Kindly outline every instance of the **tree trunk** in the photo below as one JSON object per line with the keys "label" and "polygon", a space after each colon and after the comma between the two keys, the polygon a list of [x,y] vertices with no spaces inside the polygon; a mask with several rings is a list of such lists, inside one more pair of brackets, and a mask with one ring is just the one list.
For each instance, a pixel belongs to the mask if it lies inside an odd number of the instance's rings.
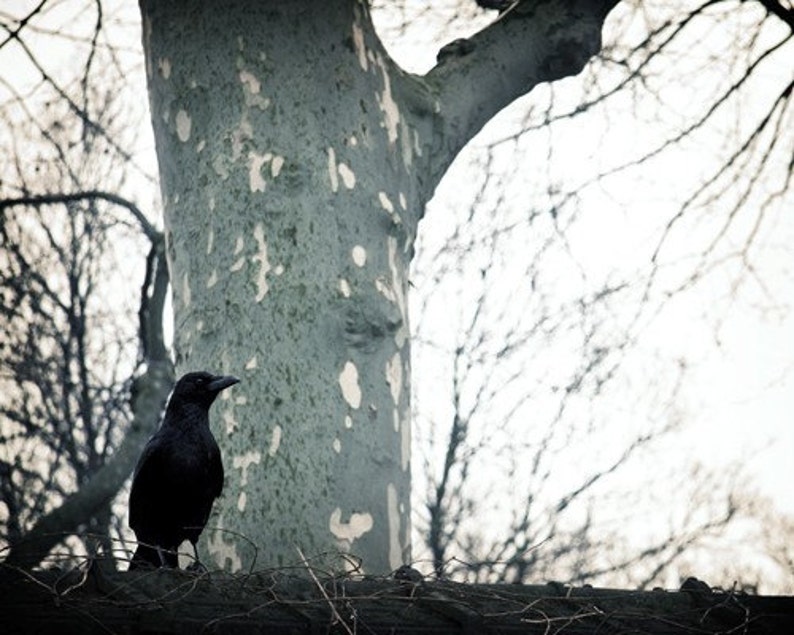
{"label": "tree trunk", "polygon": [[410,560],[410,385],[406,274],[418,222],[438,180],[461,147],[497,111],[539,82],[577,72],[598,47],[601,22],[612,2],[522,3],[465,45],[446,51],[440,64],[424,78],[406,75],[391,61],[375,35],[365,3],[356,0],[170,2],[141,0],[150,99],[160,168],[174,297],[176,362],[180,371],[203,369],[239,375],[243,382],[215,407],[213,425],[226,463],[226,486],[206,535],[212,563],[235,570],[259,564],[278,565],[301,562],[296,547],[309,557],[338,550],[360,556],[365,572],[385,573]]}
{"label": "tree trunk", "polygon": [[409,560],[410,462],[408,325],[405,300],[407,263],[415,231],[416,199],[411,173],[412,145],[397,141],[384,54],[372,34],[365,8],[349,0],[329,2],[143,2],[144,36],[152,109],[160,165],[174,297],[175,339],[178,370],[202,369],[237,374],[243,381],[214,408],[214,425],[226,467],[225,491],[209,524],[207,545],[212,563],[235,570],[254,564],[284,565],[299,562],[298,546],[307,557],[338,550],[362,557],[364,570],[386,572]]}

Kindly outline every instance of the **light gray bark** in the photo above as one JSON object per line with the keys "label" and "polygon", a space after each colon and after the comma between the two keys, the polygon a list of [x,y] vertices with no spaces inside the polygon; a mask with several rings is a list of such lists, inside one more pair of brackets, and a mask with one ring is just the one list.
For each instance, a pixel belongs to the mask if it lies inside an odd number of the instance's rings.
{"label": "light gray bark", "polygon": [[[338,550],[360,557],[366,572],[384,573],[410,560],[410,365],[406,292],[413,241],[424,206],[453,156],[491,115],[538,82],[575,72],[598,45],[598,28],[575,28],[576,37],[589,38],[583,54],[565,55],[534,41],[532,58],[512,65],[510,39],[547,36],[549,45],[569,45],[564,20],[582,20],[563,2],[541,3],[555,19],[543,28],[513,28],[479,36],[471,53],[449,56],[425,78],[406,75],[392,62],[375,35],[364,3],[351,0],[321,2],[215,1],[187,3],[142,1],[147,71],[164,200],[174,296],[175,342],[179,371],[202,369],[237,374],[243,381],[214,407],[213,425],[226,465],[226,487],[206,534],[211,563],[232,569],[300,563],[297,548],[310,557]],[[598,6],[591,22],[599,26],[605,12]],[[493,81],[509,84],[510,90],[493,90]],[[485,76],[490,93],[476,89]],[[513,18],[531,23],[526,11]]]}

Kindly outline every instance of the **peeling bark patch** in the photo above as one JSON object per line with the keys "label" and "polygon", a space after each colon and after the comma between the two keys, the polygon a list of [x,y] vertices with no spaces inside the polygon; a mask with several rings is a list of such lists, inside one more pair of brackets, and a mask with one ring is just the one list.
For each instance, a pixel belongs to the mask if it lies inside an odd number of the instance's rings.
{"label": "peeling bark patch", "polygon": [[343,183],[347,189],[354,189],[356,180],[355,173],[344,163],[339,163],[338,168],[338,173],[341,178]]}
{"label": "peeling bark patch", "polygon": [[254,237],[258,245],[258,251],[255,255],[251,257],[251,261],[260,263],[260,266],[256,281],[257,289],[255,300],[258,304],[263,299],[269,290],[269,286],[266,278],[267,274],[272,268],[267,256],[267,245],[265,241],[263,228],[261,224],[257,224],[254,230]]}
{"label": "peeling bark patch", "polygon": [[251,192],[264,192],[267,184],[261,174],[261,169],[264,163],[270,159],[270,154],[260,155],[255,152],[251,151],[248,156],[249,160],[249,187]]}
{"label": "peeling bark patch", "polygon": [[272,432],[270,445],[268,450],[268,454],[271,458],[275,456],[280,446],[282,435],[282,429],[280,425],[275,425]]}
{"label": "peeling bark patch", "polygon": [[378,195],[381,206],[384,210],[391,214],[394,213],[394,206],[389,198],[385,192],[381,191]]}
{"label": "peeling bark patch", "polygon": [[239,428],[239,424],[234,416],[233,410],[234,409],[230,408],[223,411],[222,415],[222,419],[227,436],[229,436],[235,432]]}
{"label": "peeling bark patch", "polygon": [[[248,469],[251,464],[261,464],[261,452],[254,450],[233,458],[233,468],[241,470],[240,483],[241,488],[246,486],[248,482]],[[241,491],[238,497],[237,506],[238,512],[244,512],[247,501],[247,492]]]}
{"label": "peeling bark patch", "polygon": [[271,174],[274,179],[279,175],[284,163],[284,157],[276,155],[273,159],[271,165]]}
{"label": "peeling bark patch", "polygon": [[240,70],[239,77],[240,81],[245,87],[248,92],[252,94],[258,94],[261,89],[261,83],[252,73],[246,70]]}
{"label": "peeling bark patch", "polygon": [[182,302],[184,307],[188,307],[191,303],[191,292],[187,271],[183,275],[182,284],[182,288],[183,292],[182,297]]}
{"label": "peeling bark patch", "polygon": [[401,315],[401,323],[395,335],[395,342],[399,348],[402,348],[408,336],[408,314],[406,297],[405,296],[403,274],[402,269],[398,266],[397,255],[397,239],[389,235],[387,242],[389,267],[392,275],[391,287],[396,297],[396,301]]}
{"label": "peeling bark patch", "polygon": [[409,470],[411,451],[411,433],[410,418],[406,417],[400,421],[401,435],[401,467],[403,471]]}
{"label": "peeling bark patch", "polygon": [[375,279],[374,283],[376,290],[388,300],[393,303],[396,303],[396,297],[388,282],[384,278],[383,276],[379,276],[379,277]]}
{"label": "peeling bark patch", "polygon": [[337,507],[332,513],[329,520],[329,529],[334,536],[342,543],[343,548],[349,549],[353,542],[360,537],[371,530],[374,524],[373,518],[370,513],[352,513],[349,522],[346,523],[342,522],[342,510]]}
{"label": "peeling bark patch", "polygon": [[335,152],[333,148],[329,146],[328,151],[328,171],[331,184],[331,189],[335,194],[338,190],[339,185],[338,181],[336,161]]}
{"label": "peeling bark patch", "polygon": [[207,545],[208,550],[218,567],[222,569],[226,568],[227,562],[229,565],[229,570],[233,573],[239,571],[242,567],[242,561],[237,551],[235,543],[231,540],[227,542],[224,537],[225,533],[224,528],[223,515],[219,519],[215,530],[211,532]]}
{"label": "peeling bark patch", "polygon": [[181,142],[186,142],[190,139],[191,127],[192,122],[190,117],[186,111],[181,109],[177,113],[175,120],[177,135]]}
{"label": "peeling bark patch", "polygon": [[389,562],[392,570],[398,569],[403,564],[402,559],[402,549],[399,538],[401,517],[398,507],[398,499],[396,487],[391,482],[387,486],[387,507],[389,534]]}
{"label": "peeling bark patch", "polygon": [[381,191],[378,196],[380,204],[386,213],[388,213],[392,220],[396,224],[400,224],[402,220],[399,214],[395,210],[394,204],[385,192]]}
{"label": "peeling bark patch", "polygon": [[351,361],[347,361],[338,379],[341,390],[345,400],[351,408],[358,409],[360,406],[362,395],[358,382],[358,372],[356,367]]}
{"label": "peeling bark patch", "polygon": [[245,244],[245,241],[242,235],[240,235],[236,238],[235,247],[233,253],[234,257],[239,255],[241,256],[237,258],[230,267],[230,271],[235,272],[241,270],[245,262],[245,257],[244,255],[240,255],[244,248]]}
{"label": "peeling bark patch", "polygon": [[352,29],[353,41],[356,54],[362,70],[367,71],[368,67],[367,57],[363,30],[358,21],[358,15],[356,21],[353,22]]}
{"label": "peeling bark patch", "polygon": [[386,129],[389,142],[391,145],[397,140],[398,136],[397,130],[400,118],[399,108],[392,95],[389,76],[384,62],[378,57],[378,63],[381,69],[383,77],[384,87],[383,91],[380,95],[376,94],[376,99],[380,108],[383,113],[383,124]]}
{"label": "peeling bark patch", "polygon": [[248,482],[248,467],[252,464],[260,464],[261,460],[261,454],[258,450],[254,450],[245,453],[239,456],[233,457],[233,469],[241,469],[240,486],[242,487],[246,486]]}
{"label": "peeling bark patch", "polygon": [[402,371],[403,371],[400,354],[398,351],[386,364],[385,372],[386,380],[390,387],[391,393],[395,406],[398,406],[402,387]]}
{"label": "peeling bark patch", "polygon": [[160,58],[157,63],[157,66],[160,74],[163,79],[168,80],[171,74],[171,61],[167,58]]}
{"label": "peeling bark patch", "polygon": [[366,263],[367,255],[366,251],[363,246],[359,245],[355,245],[351,251],[351,257],[354,263],[359,267],[363,267]]}

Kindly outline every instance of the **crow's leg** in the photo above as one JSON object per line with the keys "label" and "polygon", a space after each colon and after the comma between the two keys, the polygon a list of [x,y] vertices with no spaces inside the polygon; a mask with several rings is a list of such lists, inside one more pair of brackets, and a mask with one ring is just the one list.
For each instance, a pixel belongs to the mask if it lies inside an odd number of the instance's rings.
{"label": "crow's leg", "polygon": [[188,571],[199,573],[207,573],[207,569],[200,560],[197,549],[197,543],[191,541],[192,546],[194,551],[194,562],[190,564],[187,568]]}

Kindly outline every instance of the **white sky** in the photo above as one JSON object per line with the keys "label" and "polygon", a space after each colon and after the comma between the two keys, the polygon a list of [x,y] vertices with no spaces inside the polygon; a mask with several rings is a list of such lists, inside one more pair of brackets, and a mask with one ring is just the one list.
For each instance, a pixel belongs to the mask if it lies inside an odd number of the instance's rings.
{"label": "white sky", "polygon": [[[731,268],[716,272],[693,292],[671,301],[646,333],[645,345],[663,350],[672,357],[686,359],[690,369],[681,397],[683,414],[691,425],[679,445],[713,466],[740,460],[763,493],[771,497],[782,511],[794,513],[791,459],[794,454],[794,326],[791,309],[794,304],[794,286],[791,279],[794,233],[794,219],[785,213],[783,200],[766,222],[755,261],[759,283],[752,275],[734,300],[725,295]],[[688,145],[648,169],[631,171],[623,179],[612,179],[605,189],[589,188],[580,205],[585,212],[570,239],[574,253],[590,270],[637,266],[657,242],[659,228],[674,214],[683,185],[714,168],[712,159],[723,140],[718,126],[714,132],[714,147]],[[562,158],[566,176],[592,173],[592,147],[596,147],[605,164],[604,151],[631,157],[639,144],[663,132],[652,127],[660,105],[650,101],[638,109],[627,101],[624,114],[614,110],[607,131],[600,120],[586,119],[555,137],[555,155]],[[453,217],[473,199],[477,184],[471,177],[473,169],[463,156],[452,168],[431,204],[422,228],[430,245],[432,234],[444,235]],[[426,2],[408,2],[409,31],[393,41],[384,37],[393,55],[407,68],[419,73],[432,65],[437,45],[432,43],[433,33],[410,18],[426,10]],[[787,57],[792,63],[763,66],[759,74],[766,83],[743,98],[742,110],[730,109],[724,128],[739,130],[758,121],[754,116],[789,79],[794,56],[789,45]],[[690,110],[700,107],[697,96],[701,87],[722,77],[682,70],[683,82],[665,88],[662,107],[683,119]],[[695,66],[712,63],[712,57],[739,40],[746,18],[713,33],[687,55]],[[526,108],[525,103],[500,114],[470,145],[482,148],[492,139],[502,138]],[[712,232],[722,218],[717,212],[674,236],[670,246],[685,256],[700,232]],[[525,163],[528,178],[546,175],[539,156],[511,156],[512,163]],[[561,101],[578,99],[576,79],[555,83],[555,97]],[[452,22],[446,40],[475,31],[482,22]],[[433,381],[420,364],[414,366],[414,384]],[[456,2],[437,3],[436,15],[454,12]],[[744,240],[748,232],[739,222],[735,242]],[[697,261],[684,257],[679,267],[693,267]],[[642,390],[626,399],[643,398]],[[744,118],[741,122],[730,121],[731,116]],[[772,40],[781,35],[779,31],[768,36]],[[449,306],[439,307],[442,316]],[[717,65],[715,75],[724,71]]]}

